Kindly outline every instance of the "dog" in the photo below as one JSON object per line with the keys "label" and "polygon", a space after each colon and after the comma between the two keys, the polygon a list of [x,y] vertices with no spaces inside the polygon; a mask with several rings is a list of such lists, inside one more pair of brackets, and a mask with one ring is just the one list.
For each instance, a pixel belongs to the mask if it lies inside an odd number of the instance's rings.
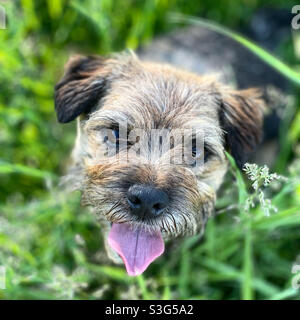
{"label": "dog", "polygon": [[[206,222],[213,214],[216,195],[228,167],[228,162],[225,151],[231,154],[240,168],[262,139],[263,113],[265,106],[260,90],[253,88],[237,90],[226,85],[213,76],[193,73],[168,64],[141,60],[133,53],[122,53],[105,57],[97,56],[74,56],[66,63],[64,76],[55,87],[55,109],[59,123],[67,123],[77,118],[77,136],[68,173],[66,178],[73,188],[82,192],[82,204],[88,206],[96,213],[100,223],[108,256],[114,263],[124,263],[128,274],[134,276],[143,273],[151,263],[163,253],[165,240],[183,236],[189,236],[204,232]],[[185,130],[189,132],[187,140],[191,149],[190,161],[173,161],[175,158],[181,160],[186,150],[182,144],[176,145],[175,140],[183,142],[182,135]],[[173,139],[157,139],[153,151],[151,139],[153,130],[168,132]],[[195,142],[195,132],[200,134],[202,138],[200,145]],[[200,164],[194,165],[198,157]]]}

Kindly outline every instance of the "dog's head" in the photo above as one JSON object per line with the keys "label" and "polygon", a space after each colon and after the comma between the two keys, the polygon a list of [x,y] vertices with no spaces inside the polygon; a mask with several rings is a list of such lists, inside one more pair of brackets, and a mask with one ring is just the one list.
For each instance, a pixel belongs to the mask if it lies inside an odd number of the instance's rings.
{"label": "dog's head", "polygon": [[74,167],[69,177],[79,181],[84,203],[91,206],[108,224],[111,229],[108,238],[110,246],[119,253],[125,262],[128,273],[135,275],[141,273],[164,249],[163,239],[184,235],[191,235],[202,231],[208,218],[213,210],[216,194],[227,168],[227,161],[224,153],[225,149],[232,154],[239,166],[243,164],[249,154],[260,140],[262,123],[262,102],[258,91],[253,89],[239,91],[233,90],[219,83],[214,78],[195,75],[168,66],[140,61],[137,57],[130,55],[121,55],[108,58],[75,56],[67,65],[64,77],[55,88],[55,104],[58,120],[63,123],[69,122],[79,117],[79,134],[73,155]]}

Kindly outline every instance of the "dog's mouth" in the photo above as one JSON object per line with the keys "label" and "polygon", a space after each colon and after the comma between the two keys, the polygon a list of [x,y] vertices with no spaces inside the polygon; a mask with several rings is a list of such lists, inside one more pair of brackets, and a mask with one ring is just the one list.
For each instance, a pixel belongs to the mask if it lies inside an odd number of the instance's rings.
{"label": "dog's mouth", "polygon": [[121,257],[125,265],[128,275],[135,276],[142,274],[152,262],[164,252],[164,242],[160,231],[149,231],[142,227],[134,228],[129,223],[113,223],[108,236],[108,243]]}

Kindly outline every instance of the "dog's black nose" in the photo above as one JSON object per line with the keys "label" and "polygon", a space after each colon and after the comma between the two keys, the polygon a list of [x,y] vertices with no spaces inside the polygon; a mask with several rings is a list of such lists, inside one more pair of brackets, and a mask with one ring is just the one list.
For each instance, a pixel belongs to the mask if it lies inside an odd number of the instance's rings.
{"label": "dog's black nose", "polygon": [[135,184],[128,189],[127,196],[127,200],[130,206],[132,213],[141,218],[147,218],[149,219],[154,218],[163,213],[167,206],[169,202],[169,198],[167,194],[162,190],[154,187],[150,185],[142,184]]}

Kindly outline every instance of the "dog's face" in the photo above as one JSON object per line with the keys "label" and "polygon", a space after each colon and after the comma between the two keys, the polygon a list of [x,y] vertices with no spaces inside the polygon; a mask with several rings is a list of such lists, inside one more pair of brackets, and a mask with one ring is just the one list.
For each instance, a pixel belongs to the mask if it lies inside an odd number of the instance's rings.
{"label": "dog's face", "polygon": [[73,155],[74,165],[69,176],[71,183],[76,183],[82,192],[83,202],[94,209],[109,230],[108,243],[122,258],[130,275],[140,274],[164,249],[163,239],[186,235],[192,235],[203,231],[207,219],[213,211],[216,194],[227,168],[227,162],[224,151],[229,151],[240,167],[260,139],[262,122],[262,102],[257,91],[252,89],[240,91],[232,90],[217,82],[213,78],[195,75],[175,69],[169,66],[143,62],[132,56],[118,56],[106,59],[97,57],[74,57],[67,65],[64,77],[56,87],[56,110],[59,121],[64,123],[72,120],[79,116],[79,132]]}

